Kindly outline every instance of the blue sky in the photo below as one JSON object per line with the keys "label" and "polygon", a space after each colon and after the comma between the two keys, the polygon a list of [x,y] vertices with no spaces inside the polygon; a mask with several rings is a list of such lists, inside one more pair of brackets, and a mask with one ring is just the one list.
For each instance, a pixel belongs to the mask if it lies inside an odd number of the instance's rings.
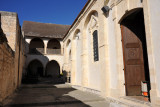
{"label": "blue sky", "polygon": [[0,11],[4,11],[17,12],[20,22],[21,26],[22,25],[24,20],[39,22],[48,23],[63,24],[67,25],[71,25],[83,7],[87,1],[88,0],[0,0]]}

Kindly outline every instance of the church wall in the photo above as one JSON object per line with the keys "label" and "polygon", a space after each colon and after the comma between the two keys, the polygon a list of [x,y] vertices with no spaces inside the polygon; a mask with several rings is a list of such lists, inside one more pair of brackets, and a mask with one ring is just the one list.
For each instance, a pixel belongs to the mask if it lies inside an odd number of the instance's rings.
{"label": "church wall", "polygon": [[[113,48],[110,49],[112,50],[108,50],[111,52],[110,56],[112,60],[110,66],[112,68],[109,70],[117,68],[117,74],[118,84],[116,89],[119,90],[120,90],[120,94],[116,97],[121,96],[125,96],[125,87],[124,83],[125,83],[124,73],[123,68],[124,70],[123,59],[121,37],[121,31],[119,22],[120,22],[123,17],[128,11],[138,8],[143,8],[144,12],[145,27],[146,33],[147,47],[149,63],[149,68],[151,83],[151,90],[150,92],[152,104],[160,104],[156,102],[160,101],[159,100],[159,92],[158,85],[160,84],[155,82],[157,81],[159,74],[155,70],[159,68],[155,66],[160,63],[158,61],[159,55],[158,57],[159,50],[157,47],[159,46],[158,42],[159,38],[157,34],[159,33],[158,27],[157,26],[157,22],[159,22],[159,17],[158,13],[159,9],[157,5],[160,3],[159,1],[154,2],[154,3],[150,1],[142,1],[142,2],[138,0],[132,1],[124,0],[120,1],[116,0],[112,0],[114,1],[109,2],[108,7],[109,5],[112,9],[109,14],[108,21],[108,26],[110,26],[108,30],[110,32],[114,30],[115,34],[112,34],[112,36],[115,35],[116,37],[114,41],[112,41],[115,38],[113,37],[108,40],[112,43],[112,47],[113,46],[113,42],[117,43],[116,44],[116,54],[113,50]],[[110,95],[112,96],[116,96],[111,87],[112,92],[111,90]],[[117,61],[113,63],[112,62],[114,59],[118,60]],[[154,28],[154,33],[152,33],[152,31]],[[111,56],[115,54],[115,57],[113,57]],[[113,73],[111,75],[114,73],[111,71],[109,71]],[[113,25],[114,27],[114,28],[112,27]],[[157,14],[154,13],[156,13],[157,11]],[[156,15],[156,19],[155,17]],[[112,26],[111,24],[112,22]],[[153,27],[152,25],[153,23]]]}
{"label": "church wall", "polygon": [[[107,55],[106,47],[107,49],[106,36],[105,38],[106,33],[107,32],[102,29],[106,29],[107,26],[104,25],[105,17],[102,12],[101,9],[100,5],[103,5],[104,2],[102,1],[96,1],[96,3],[94,2],[90,4],[94,6],[89,7],[85,13],[86,14],[82,14],[79,19],[80,22],[76,23],[76,24],[72,29],[69,34],[68,39],[67,37],[65,41],[64,39],[64,47],[67,42],[70,38],[72,45],[72,51],[82,52],[81,57],[82,62],[81,60],[82,65],[81,67],[81,71],[75,69],[76,68],[75,65],[80,65],[80,62],[73,58],[72,63],[73,67],[72,65],[72,69],[71,73],[74,72],[73,75],[77,73],[78,75],[81,72],[81,77],[77,78],[78,76],[76,78],[80,83],[80,78],[82,79],[80,84],[72,82],[74,86],[79,88],[83,90],[92,91],[103,95],[105,94],[104,92],[106,88],[106,85],[104,85],[106,82],[106,71],[108,64],[107,66],[106,60],[108,60],[109,59],[106,57]],[[94,63],[93,50],[93,37],[92,33],[96,30],[98,31],[98,43],[99,57],[99,61],[95,61]],[[95,11],[93,10],[96,10],[98,14],[97,22],[95,23],[97,23],[96,27],[91,30],[90,32],[88,31],[87,30],[87,26],[89,22],[86,22],[86,20],[90,20],[90,18],[88,19],[86,18],[91,17],[91,13]],[[74,44],[75,40],[72,39],[77,29],[79,29],[81,33],[80,32],[82,39],[82,48],[76,48],[76,50],[73,48],[75,48]],[[77,52],[73,52],[72,56],[74,57],[76,53]],[[67,57],[68,56],[65,56],[65,61]],[[102,66],[102,65],[106,65],[106,66]],[[71,76],[71,78],[75,78],[73,77]],[[87,23],[87,25],[84,24]]]}
{"label": "church wall", "polygon": [[[158,26],[157,22],[159,22],[159,1],[157,0],[154,3],[148,0],[110,0],[107,5],[111,8],[108,15],[103,14],[101,8],[105,5],[103,0],[97,1],[91,1],[85,9],[85,10],[79,17],[72,27],[67,35],[64,39],[64,48],[66,48],[65,45],[70,38],[72,45],[72,52],[73,59],[72,60],[72,76],[70,77],[74,78],[72,81],[72,85],[76,88],[93,92],[100,94],[105,97],[110,97],[120,99],[121,96],[126,96],[125,82],[124,71],[123,56],[122,39],[121,34],[120,23],[126,14],[132,10],[139,8],[143,8],[144,14],[146,37],[148,55],[149,63],[149,67],[151,83],[151,100],[152,104],[158,104],[159,98],[159,87],[158,78],[160,74],[156,71],[159,69],[158,63],[159,65],[159,39],[158,35],[159,33]],[[99,54],[100,60],[94,64],[92,61],[93,57],[92,52],[92,39],[89,32],[87,36],[87,31],[85,25],[87,18],[93,11],[98,11],[98,30],[99,48]],[[79,29],[81,33],[82,39],[82,51],[81,58],[82,60],[81,73],[82,75],[78,74],[80,75],[82,80],[81,85],[74,81],[80,81],[77,75],[80,71],[76,71],[77,65],[81,65],[76,59],[76,52],[81,52],[81,48],[76,48],[75,44],[79,42],[73,39],[77,29]],[[65,56],[68,54],[64,54],[64,60],[67,60],[68,56]],[[64,69],[68,70],[67,62],[65,63],[66,65]]]}
{"label": "church wall", "polygon": [[146,31],[147,41],[149,43],[147,43],[149,62],[150,75],[151,83],[151,101],[158,106],[160,106],[160,85],[159,80],[160,82],[159,75],[160,77],[159,68],[160,61],[159,52],[160,54],[159,48],[160,44],[159,41],[160,39],[159,34],[160,32],[158,24],[160,21],[160,13],[159,15],[160,8],[158,6],[160,5],[160,1],[158,0],[153,1],[155,2],[151,2],[150,0],[146,0],[143,5],[147,8],[144,8],[145,16]]}

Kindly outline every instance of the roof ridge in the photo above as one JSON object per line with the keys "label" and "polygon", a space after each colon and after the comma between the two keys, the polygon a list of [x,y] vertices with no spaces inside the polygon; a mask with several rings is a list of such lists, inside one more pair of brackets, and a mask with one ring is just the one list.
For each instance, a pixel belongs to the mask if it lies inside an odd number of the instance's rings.
{"label": "roof ridge", "polygon": [[40,22],[30,21],[24,20],[23,23],[26,22],[31,22],[36,23],[47,24],[58,25],[71,26],[71,25],[60,24],[52,23],[46,23]]}

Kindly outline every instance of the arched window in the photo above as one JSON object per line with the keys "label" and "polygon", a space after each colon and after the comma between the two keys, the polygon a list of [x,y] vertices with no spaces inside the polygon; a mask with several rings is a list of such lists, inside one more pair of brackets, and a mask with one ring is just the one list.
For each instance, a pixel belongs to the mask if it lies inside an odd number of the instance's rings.
{"label": "arched window", "polygon": [[98,31],[96,29],[93,33],[93,49],[94,61],[98,61],[99,59],[98,45]]}

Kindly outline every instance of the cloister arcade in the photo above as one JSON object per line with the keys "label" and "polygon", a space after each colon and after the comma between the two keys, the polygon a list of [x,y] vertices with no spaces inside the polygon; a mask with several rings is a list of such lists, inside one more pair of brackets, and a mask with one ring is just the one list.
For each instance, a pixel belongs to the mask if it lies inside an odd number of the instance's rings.
{"label": "cloister arcade", "polygon": [[51,39],[37,38],[33,38],[28,40],[29,42],[28,41],[29,47],[29,52],[27,53],[32,54],[53,54],[51,55],[57,54],[55,55],[60,54],[58,55],[63,54],[63,49],[62,51],[63,47],[62,49],[62,42],[61,44],[60,40],[56,39]]}
{"label": "cloister arcade", "polygon": [[48,38],[43,38],[35,37],[37,38],[31,37],[33,38],[27,38],[26,41],[28,44],[28,48],[29,48],[27,53],[26,66],[26,70],[25,74],[26,76],[42,78],[54,78],[54,79],[59,77],[60,73],[62,73],[63,59],[63,45],[61,40],[60,39]]}

